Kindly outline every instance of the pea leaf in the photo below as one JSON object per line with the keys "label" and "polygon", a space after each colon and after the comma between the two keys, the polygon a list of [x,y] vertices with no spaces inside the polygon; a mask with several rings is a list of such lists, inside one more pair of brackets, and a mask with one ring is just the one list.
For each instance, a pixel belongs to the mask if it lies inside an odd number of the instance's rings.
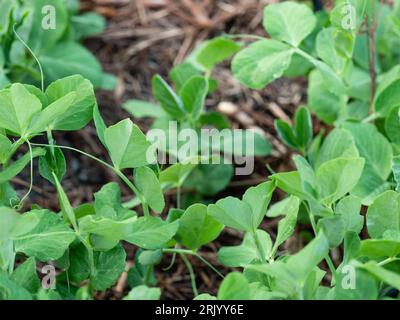
{"label": "pea leaf", "polygon": [[324,234],[328,240],[330,248],[334,248],[340,245],[342,242],[344,238],[345,232],[345,225],[343,220],[341,216],[337,215],[334,215],[336,216],[322,218],[318,222],[318,228],[323,231]]}
{"label": "pea leaf", "polygon": [[295,197],[288,197],[288,201],[285,205],[284,210],[285,217],[279,221],[278,226],[278,233],[274,245],[272,249],[272,253],[275,253],[280,245],[286,241],[294,232],[297,221],[297,216],[300,206],[300,202],[299,198]]}
{"label": "pea leaf", "polygon": [[157,217],[141,217],[134,222],[132,226],[131,233],[124,240],[134,244],[142,248],[152,250],[164,248],[167,242],[175,235],[177,231],[179,226],[179,222],[177,221],[170,223],[165,222],[161,219]]}
{"label": "pea leaf", "polygon": [[306,5],[288,1],[283,3],[267,5],[264,11],[264,15],[263,24],[265,29],[272,38],[283,41],[296,47],[312,32],[316,24],[316,19],[311,10]]}
{"label": "pea leaf", "polygon": [[166,112],[179,121],[185,117],[185,110],[183,102],[180,98],[173,90],[159,75],[155,75],[152,80],[152,88],[154,97],[158,100],[161,106],[164,110]]}
{"label": "pea leaf", "polygon": [[397,273],[388,270],[383,267],[379,266],[375,261],[370,261],[364,264],[358,263],[356,264],[357,268],[359,268],[367,271],[380,280],[393,287],[397,289],[398,290],[400,290],[400,277]]}
{"label": "pea leaf", "polygon": [[365,158],[365,164],[361,178],[359,182],[351,193],[361,198],[364,205],[369,205],[376,196],[388,189],[386,181],[391,172],[393,152],[390,144],[384,136],[372,125],[364,123],[348,123],[345,126],[351,133],[355,141],[360,157]]}
{"label": "pea leaf", "polygon": [[400,254],[400,241],[385,239],[367,239],[362,241],[361,240],[360,252],[360,256],[365,256],[374,259],[382,257],[395,257]]}
{"label": "pea leaf", "polygon": [[132,99],[134,100],[129,100],[123,104],[123,108],[130,113],[135,117],[140,118],[146,117],[157,118],[163,118],[167,117],[167,114],[159,105],[140,100],[138,100]]}
{"label": "pea leaf", "polygon": [[[244,237],[243,242],[238,246],[232,246],[222,247],[218,252],[218,260],[224,265],[228,267],[243,267],[255,261],[261,261],[259,254],[258,248],[252,233],[246,233]],[[269,256],[271,252],[272,246],[272,241],[268,233],[262,230],[257,230],[257,235],[260,240],[261,245],[264,252],[265,256]]]}
{"label": "pea leaf", "polygon": [[0,299],[3,300],[33,300],[33,298],[31,294],[24,288],[20,286],[13,281],[9,279],[6,273],[1,270],[0,271]]}
{"label": "pea leaf", "polygon": [[237,79],[243,84],[250,88],[256,89],[260,89],[280,77],[289,66],[293,51],[289,46],[278,41],[272,40],[261,40],[251,44],[251,45],[239,52],[234,58],[232,64],[232,70],[235,77]]}
{"label": "pea leaf", "polygon": [[0,127],[11,131],[21,136],[26,135],[31,122],[34,116],[39,113],[42,108],[41,102],[36,96],[32,94],[21,84],[15,83],[8,89],[4,89],[0,91],[0,104],[3,106],[0,110]]}
{"label": "pea leaf", "polygon": [[272,194],[275,189],[275,185],[271,182],[265,182],[254,187],[248,188],[243,196],[243,201],[247,203],[251,208],[252,212],[253,224],[253,229],[257,229],[265,216],[266,212],[272,196]]}
{"label": "pea leaf", "polygon": [[164,196],[161,188],[160,183],[154,172],[150,168],[146,167],[140,167],[135,169],[135,184],[140,192],[144,198],[145,202],[149,205],[151,209],[158,213],[161,213],[165,206]]}
{"label": "pea leaf", "polygon": [[215,240],[219,235],[224,226],[214,219],[207,211],[207,206],[200,204],[195,204],[186,209],[186,210],[179,220],[179,228],[175,237],[178,242],[188,248],[193,250],[197,250],[203,245]]}
{"label": "pea leaf", "polygon": [[193,76],[186,82],[180,91],[179,95],[182,100],[186,112],[191,119],[197,120],[204,111],[205,98],[208,92],[208,82],[204,77],[200,76]]}
{"label": "pea leaf", "polygon": [[[48,261],[55,260],[61,257],[75,238],[75,234],[56,214],[46,210],[34,210],[23,215],[20,219],[18,225],[15,230],[19,231],[26,228],[27,224],[30,230],[24,230],[26,231],[12,237],[15,247],[15,251],[23,253],[29,256],[35,257],[39,260],[44,262]],[[37,222],[32,229],[32,219],[37,220]]]}
{"label": "pea leaf", "polygon": [[245,276],[238,272],[232,272],[226,276],[222,283],[218,292],[218,300],[250,300],[250,289],[249,284]]}
{"label": "pea leaf", "polygon": [[348,232],[354,232],[357,234],[359,234],[363,228],[364,220],[363,216],[360,214],[361,210],[361,203],[360,199],[352,195],[342,198],[337,204],[335,210],[335,214],[340,215],[344,223],[345,231]]}
{"label": "pea leaf", "polygon": [[240,200],[240,199],[229,196],[216,202],[216,204],[212,204],[208,206],[208,213],[215,219],[224,225],[231,228],[243,231],[249,232],[254,230],[253,224],[253,220],[252,209],[246,202]]}
{"label": "pea leaf", "polygon": [[135,168],[143,166],[154,160],[153,156],[147,154],[150,144],[140,129],[128,119],[125,119],[112,126],[107,128],[104,133],[104,139],[114,165],[118,169],[131,168]]}
{"label": "pea leaf", "polygon": [[161,292],[159,288],[151,288],[144,285],[142,285],[134,288],[128,293],[129,294],[122,299],[125,300],[159,300],[161,295]]}
{"label": "pea leaf", "polygon": [[391,230],[400,231],[400,194],[396,192],[392,191],[386,191],[379,196],[375,198],[374,202],[369,206],[366,216],[367,225],[368,229],[368,233],[371,238],[382,238],[384,234],[387,230]]}
{"label": "pea leaf", "polygon": [[358,157],[359,153],[355,143],[354,139],[349,131],[345,129],[340,128],[336,128],[331,131],[324,141],[320,150],[317,158],[316,167],[318,167],[325,162],[341,157],[347,158],[347,157],[351,158]]}
{"label": "pea leaf", "polygon": [[75,93],[75,98],[71,106],[67,109],[65,113],[61,115],[57,115],[57,117],[51,126],[53,130],[72,131],[78,130],[85,126],[92,118],[93,114],[93,109],[96,103],[93,87],[90,81],[79,75],[73,75],[61,79],[57,78],[57,80],[49,85],[46,90],[46,95],[50,104],[54,103],[64,96],[72,97],[71,93]]}
{"label": "pea leaf", "polygon": [[352,191],[359,181],[364,167],[364,159],[360,158],[337,158],[324,163],[317,169],[316,176],[319,196],[322,202],[329,206],[331,204],[345,195],[349,192]]}
{"label": "pea leaf", "polygon": [[20,286],[24,288],[31,293],[36,293],[39,289],[40,285],[40,281],[36,271],[36,265],[35,258],[30,257],[15,269],[12,274],[10,279]]}
{"label": "pea leaf", "polygon": [[66,163],[64,155],[59,147],[54,147],[54,155],[49,147],[47,149],[45,154],[39,158],[39,172],[41,176],[49,181],[53,184],[56,184],[52,174],[54,172],[60,182],[66,173]]}
{"label": "pea leaf", "polygon": [[217,37],[213,39],[203,42],[200,47],[195,51],[194,56],[195,61],[207,70],[212,70],[215,66],[217,64],[223,61],[228,58],[235,53],[242,47],[237,43],[229,39],[222,37]]}

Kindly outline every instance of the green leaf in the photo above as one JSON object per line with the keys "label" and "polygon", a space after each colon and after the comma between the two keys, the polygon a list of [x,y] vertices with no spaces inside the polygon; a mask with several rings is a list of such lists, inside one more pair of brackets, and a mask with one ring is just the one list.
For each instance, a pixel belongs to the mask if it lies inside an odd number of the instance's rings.
{"label": "green leaf", "polygon": [[[240,245],[236,246],[232,246],[222,247],[218,252],[218,260],[224,265],[228,267],[243,267],[251,263],[256,260],[261,261],[259,254],[258,248],[253,234],[249,232],[245,234],[243,241]],[[268,233],[262,230],[257,230],[257,235],[260,240],[263,252],[266,257],[270,255],[272,247],[272,241]]]}
{"label": "green leaf", "polygon": [[97,103],[96,102],[93,108],[93,119],[95,124],[96,130],[97,135],[102,144],[106,147],[105,139],[104,134],[105,136],[106,125],[100,113]]}
{"label": "green leaf", "polygon": [[396,192],[392,191],[387,191],[376,197],[374,201],[369,207],[366,216],[367,225],[368,229],[368,233],[371,238],[382,238],[384,234],[387,230],[391,230],[400,231],[400,194]]}
{"label": "green leaf", "polygon": [[176,119],[179,120],[183,119],[185,116],[184,106],[182,100],[176,94],[173,90],[159,75],[155,75],[152,80],[152,88],[154,97],[158,100],[165,112],[166,112]]}
{"label": "green leaf", "polygon": [[[0,184],[9,181],[20,173],[21,173],[24,168],[31,162],[31,156],[30,152],[28,152],[9,166],[2,171],[0,173]],[[43,156],[46,152],[45,149],[41,148],[36,148],[32,149],[32,159],[39,156]]]}
{"label": "green leaf", "polygon": [[341,216],[335,215],[336,216],[322,218],[318,222],[318,228],[323,231],[324,234],[328,240],[330,248],[334,248],[339,246],[342,242],[344,238],[345,232],[345,225],[343,220]]}
{"label": "green leaf", "polygon": [[331,27],[330,28],[322,29],[318,34],[316,41],[316,49],[317,53],[320,58],[337,72],[341,72],[345,65],[345,60],[343,57],[339,56],[335,46],[335,36],[338,31]]}
{"label": "green leaf", "polygon": [[363,171],[364,165],[364,158],[337,158],[324,163],[317,169],[316,174],[319,195],[322,202],[329,206],[334,202],[338,200],[348,193],[357,185]]}
{"label": "green leaf", "polygon": [[200,76],[193,76],[186,82],[180,91],[179,95],[182,100],[185,109],[190,118],[196,121],[204,111],[204,107],[206,96],[208,92],[208,82],[204,77]]}
{"label": "green leaf", "polygon": [[290,125],[286,122],[282,120],[279,119],[275,121],[275,128],[280,138],[285,144],[294,149],[298,149],[299,147],[296,136],[295,135]]}
{"label": "green leaf", "polygon": [[223,228],[223,226],[207,213],[207,206],[201,204],[195,204],[186,209],[186,210],[179,220],[179,228],[175,237],[179,243],[192,250],[197,250],[203,245],[213,241],[218,237]]}
{"label": "green leaf", "polygon": [[96,217],[104,217],[117,220],[122,220],[126,218],[131,217],[133,213],[129,210],[125,209],[121,204],[121,192],[119,187],[117,183],[112,182],[105,185],[97,192],[94,194],[95,200],[95,207]]}
{"label": "green leaf", "polygon": [[73,208],[62,186],[54,172],[53,173],[53,179],[54,179],[57,190],[61,211],[65,221],[69,221],[75,230],[77,230],[77,223],[75,213]]}
{"label": "green leaf", "polygon": [[72,131],[79,130],[89,123],[93,115],[93,109],[96,104],[96,99],[94,93],[93,86],[90,81],[79,75],[73,75],[61,79],[57,78],[57,80],[49,85],[46,90],[47,97],[50,104],[57,101],[61,98],[69,95],[70,93],[75,92],[75,99],[65,113],[57,117],[56,121],[51,126],[53,130]]}
{"label": "green leaf", "polygon": [[159,300],[161,295],[161,292],[159,288],[150,288],[144,285],[142,285],[134,288],[128,293],[129,294],[122,299],[125,300]]}
{"label": "green leaf", "polygon": [[232,65],[232,70],[235,77],[237,79],[243,84],[252,89],[260,89],[280,77],[289,66],[293,51],[289,46],[278,41],[272,40],[260,40],[252,44],[238,53],[233,60]]}
{"label": "green leaf", "polygon": [[293,196],[288,198],[288,202],[285,204],[284,211],[285,217],[279,221],[278,226],[278,231],[273,248],[272,247],[272,252],[275,253],[281,244],[285,242],[288,238],[292,236],[293,232],[294,232],[297,221],[297,217],[300,205],[300,201],[299,198]]}
{"label": "green leaf", "polygon": [[68,272],[71,280],[78,283],[90,278],[94,290],[105,291],[116,283],[123,271],[125,272],[126,254],[121,244],[116,246],[110,250],[105,252],[94,252],[93,258],[95,271],[93,275],[90,275],[90,264],[87,250],[83,244],[74,247],[70,252],[70,265]]}
{"label": "green leaf", "polygon": [[296,278],[300,280],[304,283],[309,275],[314,269],[325,257],[328,253],[329,249],[329,244],[327,239],[321,231],[315,239],[314,239],[306,246],[300,251],[294,255],[289,258],[286,263],[287,267],[292,271]]}
{"label": "green leaf", "polygon": [[161,213],[165,206],[164,196],[158,179],[154,172],[150,168],[146,167],[140,167],[135,169],[135,184],[140,192],[144,198],[145,202],[157,213]]}
{"label": "green leaf", "polygon": [[175,188],[182,185],[191,172],[196,168],[196,164],[189,163],[185,164],[181,163],[176,163],[167,168],[160,173],[159,178],[160,183],[163,187],[168,188]]}
{"label": "green leaf", "polygon": [[218,300],[250,300],[250,291],[249,284],[245,276],[238,272],[233,272],[227,275],[221,284],[218,293]]}
{"label": "green leaf", "polygon": [[257,229],[265,216],[266,212],[272,196],[272,194],[275,189],[275,185],[271,182],[265,182],[254,187],[248,188],[243,196],[243,201],[247,203],[251,208],[252,212],[253,224],[253,229]]}
{"label": "green leaf", "polygon": [[89,12],[80,15],[71,17],[72,26],[74,30],[74,34],[75,38],[79,40],[82,39],[99,34],[103,31],[106,25],[106,22],[104,17],[100,15],[93,12]]}
{"label": "green leaf", "polygon": [[[29,256],[35,257],[39,260],[44,262],[58,259],[63,256],[63,255],[75,238],[75,234],[62,220],[59,216],[47,210],[34,210],[30,212],[22,215],[15,229],[19,233],[13,237],[16,252],[24,253]],[[32,228],[32,220],[37,222]],[[25,228],[24,232],[20,231]]]}
{"label": "green leaf", "polygon": [[398,102],[400,98],[399,91],[400,93],[400,70],[399,66],[393,67],[393,69],[381,76],[379,84],[376,91],[374,102],[374,110],[378,113],[384,115],[388,115],[388,114],[392,108],[398,106],[399,104]]}
{"label": "green leaf", "polygon": [[146,137],[142,132],[137,125],[133,124],[131,120],[125,119],[112,126],[107,128],[104,133],[105,142],[114,165],[118,169],[131,168],[135,168],[147,165],[151,161],[155,160],[152,156],[147,154],[150,144],[146,139]]}
{"label": "green leaf", "polygon": [[211,216],[224,225],[231,228],[243,231],[249,232],[254,230],[253,218],[252,209],[246,202],[240,200],[240,199],[229,196],[216,202],[216,204],[212,204],[208,206],[208,212]]}
{"label": "green leaf", "polygon": [[[341,271],[336,273],[338,277],[336,285],[334,289],[335,291],[335,300],[377,300],[379,292],[377,282],[374,277],[367,272],[363,270],[355,270],[353,274],[349,273],[353,271],[343,272],[348,270],[339,270]],[[353,288],[351,285],[351,278],[353,276],[355,277],[354,282],[355,286]]]}
{"label": "green leaf", "polygon": [[376,196],[388,189],[387,186],[386,181],[391,172],[393,153],[391,145],[383,135],[379,133],[375,126],[364,123],[348,123],[345,126],[352,134],[361,157],[365,158],[365,166],[360,181],[352,193],[353,194],[361,198],[364,205],[369,205]]}
{"label": "green leaf", "polygon": [[24,288],[31,293],[36,293],[39,289],[40,285],[40,281],[36,271],[36,264],[35,259],[32,257],[27,259],[27,260],[16,268],[12,274],[10,279],[20,286]]}
{"label": "green leaf", "polygon": [[297,144],[303,148],[305,150],[311,142],[313,134],[313,129],[312,125],[311,116],[308,110],[304,107],[299,107],[301,108],[298,108],[295,114],[294,132],[296,137]]}
{"label": "green leaf", "polygon": [[394,179],[396,183],[396,187],[395,189],[398,193],[400,190],[400,156],[394,156],[393,159],[393,163],[392,168]]}
{"label": "green leaf", "polygon": [[400,241],[384,239],[367,239],[362,241],[361,240],[360,252],[360,256],[363,256],[374,259],[384,257],[395,257],[400,254]]}
{"label": "green leaf", "polygon": [[52,155],[52,148],[48,147],[45,154],[39,158],[39,172],[41,176],[49,181],[53,184],[56,184],[52,174],[54,171],[59,181],[63,181],[62,180],[66,172],[66,161],[61,149],[57,147],[53,147],[54,153]]}
{"label": "green leaf", "polygon": [[159,105],[140,100],[138,100],[132,99],[134,100],[129,100],[123,104],[123,108],[137,118],[149,117],[154,118],[163,118],[167,117],[167,113],[164,112],[164,111]]}
{"label": "green leaf", "polygon": [[201,44],[200,48],[195,51],[195,59],[197,63],[198,63],[207,70],[212,70],[215,66],[217,64],[223,61],[228,58],[239,50],[242,46],[237,43],[229,39],[222,37],[218,37],[211,40],[206,41]]}
{"label": "green leaf", "polygon": [[340,128],[336,128],[331,131],[324,141],[320,150],[317,158],[316,167],[318,167],[322,164],[326,162],[340,157],[347,158],[354,158],[359,156],[358,150],[355,143],[354,139],[349,131],[345,129]]}
{"label": "green leaf", "polygon": [[308,106],[311,111],[316,114],[319,119],[328,124],[331,124],[338,118],[339,112],[343,104],[338,97],[338,96],[331,92],[324,76],[319,70],[315,69],[310,72],[309,77],[309,83],[307,92],[308,98]]}
{"label": "green leaf", "polygon": [[165,222],[161,219],[157,217],[141,217],[134,222],[132,228],[131,233],[123,240],[125,240],[138,246],[145,249],[152,250],[164,248],[167,242],[173,238],[177,231],[179,226],[179,222],[177,221],[170,223]]}
{"label": "green leaf", "polygon": [[80,44],[75,42],[69,41],[71,42],[61,42],[49,50],[40,54],[39,58],[42,64],[44,72],[46,75],[46,81],[50,82],[55,81],[61,78],[76,74],[79,74],[88,79],[96,87],[102,87],[103,76],[102,67],[95,57],[90,51]]}
{"label": "green leaf", "polygon": [[11,152],[12,147],[12,143],[11,142],[7,137],[6,135],[0,134],[0,163],[3,164],[8,158]]}
{"label": "green leaf", "polygon": [[375,262],[374,261],[370,261],[364,264],[358,263],[357,262],[356,266],[367,271],[380,280],[384,282],[392,287],[397,288],[395,289],[400,290],[400,275],[392,271],[390,271],[380,266]]}
{"label": "green leaf", "polygon": [[363,228],[364,220],[363,216],[361,214],[361,203],[360,199],[352,195],[342,198],[337,204],[335,210],[335,214],[340,215],[344,223],[345,230],[346,232],[350,231],[359,234]]}
{"label": "green leaf", "polygon": [[264,10],[264,15],[263,24],[265,29],[272,38],[283,41],[296,47],[312,32],[316,25],[316,19],[313,13],[306,5],[288,1],[281,3],[268,5]]}
{"label": "green leaf", "polygon": [[387,135],[390,140],[391,141],[399,145],[400,145],[400,119],[399,114],[400,108],[396,107],[395,107],[393,108],[392,108],[385,120],[385,131]]}
{"label": "green leaf", "polygon": [[120,276],[125,270],[126,255],[125,251],[121,245],[117,245],[116,247],[109,251],[105,252],[95,252],[94,258],[95,262],[95,275],[91,278],[91,282],[93,286],[94,290],[104,291],[112,286],[116,283]]}
{"label": "green leaf", "polygon": [[64,117],[68,113],[70,108],[72,108],[77,98],[77,92],[72,91],[48,105],[45,109],[41,111],[39,115],[34,119],[33,123],[29,129],[29,133],[37,133],[42,132],[49,128],[52,130],[59,120],[59,119]]}
{"label": "green leaf", "polygon": [[214,112],[210,111],[212,112],[208,112],[201,115],[198,121],[200,126],[212,125],[214,127],[219,130],[227,129],[231,127],[230,121],[224,115],[219,112]]}
{"label": "green leaf", "polygon": [[24,288],[18,285],[13,281],[9,279],[6,273],[0,270],[0,300],[33,300],[31,294]]}
{"label": "green leaf", "polygon": [[231,180],[233,175],[233,166],[230,164],[200,164],[195,167],[189,176],[185,181],[184,186],[188,188],[194,188],[203,195],[213,195],[225,189]]}
{"label": "green leaf", "polygon": [[163,257],[163,253],[162,250],[158,249],[160,250],[148,251],[143,251],[139,253],[139,261],[141,265],[148,266],[152,266],[156,265],[160,263]]}
{"label": "green leaf", "polygon": [[39,99],[28,91],[22,84],[15,83],[8,89],[0,90],[0,105],[3,105],[0,109],[0,127],[11,131],[21,136],[25,136],[28,132],[28,129],[34,116],[39,113],[42,108],[42,105]]}

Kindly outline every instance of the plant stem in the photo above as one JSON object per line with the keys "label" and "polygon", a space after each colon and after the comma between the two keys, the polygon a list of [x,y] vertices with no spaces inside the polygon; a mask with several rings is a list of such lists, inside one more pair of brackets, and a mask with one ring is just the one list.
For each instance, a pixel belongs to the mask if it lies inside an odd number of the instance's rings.
{"label": "plant stem", "polygon": [[390,257],[382,261],[377,264],[379,266],[383,266],[392,262],[396,261],[400,261],[400,258],[392,257]]}
{"label": "plant stem", "polygon": [[182,185],[178,184],[177,189],[176,199],[176,203],[177,209],[180,209],[181,207],[181,186]]}
{"label": "plant stem", "polygon": [[223,36],[227,38],[232,39],[238,38],[239,39],[246,39],[263,40],[269,40],[265,37],[255,35],[247,34],[237,34],[233,35],[229,34],[224,34]]}
{"label": "plant stem", "polygon": [[25,141],[26,140],[21,137],[15,142],[13,144],[8,156],[5,160],[4,163],[4,167],[7,167],[9,161],[19,148]]}
{"label": "plant stem", "polygon": [[178,254],[183,255],[181,254],[187,255],[191,255],[195,256],[209,267],[222,278],[224,278],[224,276],[209,262],[204,258],[194,251],[186,249],[172,248],[166,248],[161,250],[164,253],[169,253]]}
{"label": "plant stem", "polygon": [[375,11],[375,1],[371,0],[371,16],[367,17],[368,21],[368,28],[367,32],[368,36],[369,58],[369,62],[370,84],[370,112],[372,115],[374,108],[374,100],[376,88],[376,71],[375,67],[376,47],[376,30],[377,24],[376,26]]}
{"label": "plant stem", "polygon": [[[73,151],[81,154],[84,155],[89,158],[96,161],[101,164],[113,171],[134,193],[140,200],[142,204],[143,208],[143,210],[146,215],[146,211],[144,203],[145,202],[140,192],[139,191],[129,179],[118,169],[106,162],[90,154],[78,149],[72,147],[66,146],[62,146],[54,144],[53,146],[62,149]],[[32,145],[37,146],[48,147],[52,147],[49,144],[31,143]],[[147,214],[148,212],[148,206],[147,208]]]}
{"label": "plant stem", "polygon": [[[332,275],[332,283],[336,283],[336,277],[337,279],[336,273],[336,269],[331,258],[328,253],[325,257],[325,260],[329,268]],[[317,229],[315,220],[313,215],[308,207],[308,205],[304,206],[307,208],[308,213],[312,228],[315,236],[317,236]]]}
{"label": "plant stem", "polygon": [[195,274],[194,273],[193,268],[190,262],[184,254],[180,254],[180,255],[186,266],[189,272],[191,280],[192,285],[192,289],[195,297],[199,295],[196,284]]}

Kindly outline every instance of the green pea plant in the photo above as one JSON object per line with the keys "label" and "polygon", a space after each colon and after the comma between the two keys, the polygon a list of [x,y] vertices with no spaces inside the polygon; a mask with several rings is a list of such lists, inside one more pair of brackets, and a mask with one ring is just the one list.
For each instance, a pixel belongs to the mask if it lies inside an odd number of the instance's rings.
{"label": "green pea plant", "polygon": [[[371,105],[368,99],[368,112],[359,118],[348,111],[350,102],[366,99],[363,94],[356,98],[349,86],[358,82],[348,82],[311,47],[318,42],[319,34],[330,28],[339,9],[334,9],[326,22],[314,36],[316,42],[306,40],[315,30],[318,20],[307,6],[291,2],[268,5],[265,10],[264,25],[272,39],[240,35],[257,41],[247,46],[233,44],[232,36],[210,40],[170,73],[174,89],[158,76],[153,77],[153,93],[159,105],[135,101],[124,105],[135,117],[148,116],[155,118],[153,128],[167,128],[160,123],[173,119],[180,125],[200,129],[206,125],[221,127],[222,116],[204,111],[205,98],[214,82],[211,76],[214,65],[236,53],[232,65],[235,77],[250,88],[261,88],[286,73],[295,74],[295,59],[305,59],[310,63],[307,73],[322,73],[324,88],[342,102],[328,134],[321,132],[315,136],[310,113],[318,114],[310,105],[299,107],[291,124],[277,120],[276,127],[281,139],[298,153],[293,158],[295,171],[274,173],[263,182],[246,190],[241,198],[229,196],[212,203],[202,203],[166,208],[163,191],[182,187],[199,165],[196,161],[182,161],[163,168],[150,140],[129,118],[107,127],[96,103],[92,83],[81,75],[63,77],[52,82],[42,90],[31,84],[13,82],[0,91],[0,203],[0,299],[90,299],[114,286],[125,271],[130,289],[124,300],[159,299],[162,294],[156,283],[155,270],[165,256],[171,257],[171,267],[178,255],[187,267],[195,300],[345,299],[391,299],[400,297],[400,227],[399,164],[396,160],[396,143],[387,135],[386,116],[378,104],[384,91],[384,106],[396,107],[395,73],[389,78],[376,67],[378,86]],[[123,204],[119,183],[106,183],[94,196],[93,202],[73,207],[62,185],[67,166],[64,155],[66,151],[79,153],[99,163],[112,172],[131,190],[134,200]],[[52,132],[79,130],[94,121],[98,138],[108,153],[110,159],[101,159],[73,147],[57,145]],[[32,188],[36,157],[40,176],[54,185],[58,195],[60,212],[54,212],[34,204],[27,210],[24,205]],[[238,270],[224,275],[201,255],[201,248],[218,238],[225,227],[243,233],[241,245],[221,247],[217,253],[221,265]],[[188,256],[198,259],[219,276],[222,282],[216,295],[198,291],[196,273]],[[11,182],[26,166],[30,169],[30,190],[20,199]],[[137,247],[133,266],[127,268],[126,242]],[[287,240],[293,236],[307,243],[294,253],[289,248]],[[279,218],[276,234],[266,230],[267,222]],[[286,195],[283,200],[269,204],[277,188]],[[393,52],[381,58],[388,64],[395,60]],[[46,277],[38,277],[37,266],[42,267]],[[29,152],[17,158],[26,144]],[[347,66],[355,66],[354,58],[348,58]],[[368,10],[357,2],[355,8]],[[359,34],[337,32],[343,36]]]}
{"label": "green pea plant", "polygon": [[[168,138],[172,132],[179,136],[182,130],[189,128],[195,130],[200,137],[200,131],[210,129],[232,132],[229,120],[222,114],[218,112],[205,110],[206,97],[217,89],[217,83],[211,76],[215,65],[229,57],[240,49],[240,45],[231,40],[220,37],[206,42],[201,46],[183,63],[174,67],[169,74],[169,78],[173,81],[173,88],[159,75],[155,75],[152,80],[152,92],[159,104],[151,103],[140,100],[128,100],[123,107],[136,118],[154,118],[152,129],[162,130]],[[179,185],[173,186],[165,180],[165,186],[170,187],[195,189],[202,196],[212,196],[225,189],[234,175],[233,163],[222,163],[200,164],[193,166],[185,165],[187,169],[192,171],[183,173],[186,177],[180,180]],[[255,131],[253,141],[248,138],[238,137],[233,134],[231,144],[234,146],[238,144],[244,148],[233,148],[233,152],[238,156],[242,155],[247,141],[254,144],[254,151],[245,155],[250,156],[266,157],[271,152],[271,144]],[[177,157],[177,150],[184,142],[183,140],[181,145],[175,146],[169,143],[164,147],[164,152]],[[218,142],[217,151],[224,151],[222,137]],[[172,166],[167,172],[177,171],[176,167]],[[162,182],[166,175],[162,174]]]}
{"label": "green pea plant", "polygon": [[[92,12],[79,15],[79,0],[56,0],[52,1],[40,0],[25,0],[21,1],[5,0],[0,2],[0,89],[11,83],[18,82],[39,85],[41,80],[40,72],[36,68],[35,55],[40,59],[45,76],[46,86],[61,78],[76,74],[80,74],[91,81],[95,88],[114,89],[116,81],[115,77],[103,72],[101,65],[93,55],[79,42],[85,38],[101,33],[106,25],[103,17]],[[21,41],[21,37],[26,40],[29,50]],[[30,49],[36,54],[29,54]]]}
{"label": "green pea plant", "polygon": [[[232,72],[236,79],[249,88],[258,89],[283,76],[309,75],[308,92],[308,105],[297,108],[292,124],[278,119],[275,124],[279,136],[291,148],[301,154],[293,158],[297,171],[272,174],[270,181],[289,196],[267,210],[267,217],[285,216],[279,223],[274,245],[266,233],[263,250],[256,238],[258,223],[252,226],[250,217],[256,212],[244,194],[242,201],[229,197],[209,206],[209,212],[219,221],[229,227],[246,232],[241,246],[222,248],[219,252],[220,261],[227,266],[244,267],[244,273],[234,273],[225,278],[220,290],[230,290],[236,299],[255,298],[263,290],[264,299],[374,299],[398,297],[399,283],[399,210],[397,206],[399,170],[396,138],[399,121],[399,103],[397,98],[398,66],[396,62],[398,55],[398,1],[393,6],[369,1],[337,1],[332,11],[314,13],[305,5],[289,1],[265,7],[263,26],[271,38],[249,35],[227,35],[228,39],[241,38],[255,40],[236,54],[232,62]],[[297,221],[310,224],[315,236],[313,240],[295,255],[279,254],[278,248],[293,232]],[[325,124],[335,126],[326,136],[322,131],[314,139],[310,110]],[[340,248],[342,255],[341,265],[334,265],[329,253]],[[317,267],[323,259],[328,267],[330,286],[322,285],[328,280],[324,271]],[[248,256],[252,247],[255,256]],[[364,219],[368,228],[364,232]],[[269,193],[265,190],[261,194]]]}

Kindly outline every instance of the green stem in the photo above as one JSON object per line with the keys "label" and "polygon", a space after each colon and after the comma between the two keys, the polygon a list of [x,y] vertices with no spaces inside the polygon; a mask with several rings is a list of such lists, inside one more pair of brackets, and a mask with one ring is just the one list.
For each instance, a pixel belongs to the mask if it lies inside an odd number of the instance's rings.
{"label": "green stem", "polygon": [[181,254],[188,255],[192,255],[196,257],[204,263],[209,267],[217,274],[222,278],[224,278],[224,277],[213,265],[200,255],[196,252],[191,250],[186,249],[172,248],[164,248],[166,249],[162,249],[163,253],[169,253],[178,254],[183,255]]}
{"label": "green stem", "polygon": [[[332,284],[336,283],[336,277],[337,279],[336,273],[336,269],[331,258],[328,253],[325,257],[326,262],[329,268],[332,275]],[[308,213],[312,228],[315,236],[317,236],[317,228],[315,220],[313,215],[308,207],[308,205],[304,206],[307,208]]]}
{"label": "green stem", "polygon": [[383,266],[392,262],[396,261],[400,261],[400,258],[392,257],[390,257],[382,261],[377,264],[379,266]]}
{"label": "green stem", "polygon": [[33,158],[32,147],[29,141],[30,140],[26,140],[27,143],[29,148],[30,158],[30,181],[29,188],[26,194],[22,197],[18,206],[21,206],[21,208],[23,204],[30,194],[32,190],[33,186],[33,177],[34,173],[33,162]]}
{"label": "green stem", "polygon": [[177,187],[177,192],[176,199],[177,205],[176,203],[177,209],[180,209],[181,207],[181,187],[180,183]]}
{"label": "green stem", "polygon": [[199,295],[196,284],[195,274],[194,273],[193,268],[190,262],[184,254],[180,254],[180,255],[186,266],[190,275],[193,292],[195,297]]}
{"label": "green stem", "polygon": [[[78,149],[72,147],[66,146],[62,146],[54,144],[53,146],[62,149],[73,151],[81,154],[103,165],[114,172],[134,193],[140,200],[143,207],[144,200],[140,192],[139,191],[129,179],[118,169],[106,162],[90,154]],[[52,146],[48,144],[32,143],[32,145],[37,146],[47,147],[51,147]],[[145,208],[144,211],[145,213]]]}

